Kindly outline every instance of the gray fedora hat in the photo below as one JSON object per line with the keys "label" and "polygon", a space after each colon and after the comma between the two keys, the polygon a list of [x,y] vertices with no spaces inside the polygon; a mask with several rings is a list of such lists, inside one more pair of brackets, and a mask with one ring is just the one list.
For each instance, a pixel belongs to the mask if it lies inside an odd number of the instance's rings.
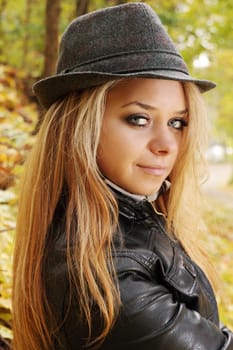
{"label": "gray fedora hat", "polygon": [[138,78],[142,77],[166,79],[191,82],[195,83],[203,93],[215,87],[214,83],[209,81],[196,79],[190,76],[187,66],[161,23],[159,18],[148,4],[132,2],[95,11],[79,17],[72,21],[63,34],[57,66],[57,73],[53,76],[40,80],[34,84],[33,90],[42,106],[47,108],[58,99],[73,91],[95,86],[111,80],[126,78]]}

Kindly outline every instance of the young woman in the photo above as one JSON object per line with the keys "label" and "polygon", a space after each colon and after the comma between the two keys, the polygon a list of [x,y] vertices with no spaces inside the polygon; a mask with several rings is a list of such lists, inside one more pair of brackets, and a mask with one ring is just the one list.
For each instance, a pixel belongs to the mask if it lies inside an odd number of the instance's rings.
{"label": "young woman", "polygon": [[198,245],[198,234],[203,228],[200,216],[200,200],[199,185],[203,161],[203,148],[206,137],[206,116],[200,92],[214,88],[213,83],[191,77],[183,60],[152,9],[144,3],[130,3],[94,12],[74,20],[63,34],[56,75],[40,81],[33,88],[40,102],[46,109],[35,146],[27,163],[20,201],[14,261],[14,346],[16,350],[70,350],[98,348],[104,350],[172,350],[233,350],[233,336],[230,330],[220,325],[213,288],[214,276],[207,258]]}

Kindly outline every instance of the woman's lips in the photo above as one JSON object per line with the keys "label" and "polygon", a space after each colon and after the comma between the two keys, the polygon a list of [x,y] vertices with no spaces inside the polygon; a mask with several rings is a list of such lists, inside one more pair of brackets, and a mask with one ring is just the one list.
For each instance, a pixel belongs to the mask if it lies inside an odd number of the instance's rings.
{"label": "woman's lips", "polygon": [[138,165],[138,167],[142,169],[145,173],[150,174],[156,176],[161,176],[165,175],[166,171],[166,167],[158,166],[148,166]]}

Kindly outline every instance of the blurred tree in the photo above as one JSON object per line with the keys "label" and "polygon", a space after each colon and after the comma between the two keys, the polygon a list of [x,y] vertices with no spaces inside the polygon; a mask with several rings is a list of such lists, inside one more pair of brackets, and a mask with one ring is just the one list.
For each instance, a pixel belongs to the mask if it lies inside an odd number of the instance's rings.
{"label": "blurred tree", "polygon": [[56,66],[56,64],[59,42],[59,29],[60,9],[61,11],[60,4],[60,0],[47,0],[46,3],[46,21],[45,19],[46,25],[45,43],[44,56],[44,65],[43,76],[48,76],[54,74]]}
{"label": "blurred tree", "polygon": [[88,12],[88,11],[90,0],[77,0],[76,3],[76,10],[75,12],[76,16],[79,16],[84,14]]}
{"label": "blurred tree", "polygon": [[217,50],[213,64],[209,69],[211,70],[211,75],[217,84],[217,88],[214,94],[215,99],[210,102],[214,105],[217,112],[217,117],[215,117],[215,121],[213,129],[220,141],[224,142],[233,148],[233,102],[232,95],[233,75],[233,62],[232,58],[233,54],[233,50],[226,48],[227,49]]}

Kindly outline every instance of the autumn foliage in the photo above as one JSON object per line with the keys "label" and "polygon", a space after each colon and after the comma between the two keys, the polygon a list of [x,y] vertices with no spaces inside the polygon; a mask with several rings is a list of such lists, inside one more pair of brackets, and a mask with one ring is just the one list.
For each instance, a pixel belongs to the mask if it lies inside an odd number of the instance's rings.
{"label": "autumn foliage", "polygon": [[0,245],[1,249],[0,282],[0,333],[5,339],[0,339],[0,349],[7,349],[8,338],[11,338],[11,275],[12,251],[14,239],[15,221],[17,206],[17,198],[20,175],[22,172],[24,160],[28,151],[31,147],[33,142],[33,135],[37,119],[37,108],[35,103],[31,102],[29,97],[25,95],[27,82],[25,73],[6,65],[0,65],[0,163]]}

